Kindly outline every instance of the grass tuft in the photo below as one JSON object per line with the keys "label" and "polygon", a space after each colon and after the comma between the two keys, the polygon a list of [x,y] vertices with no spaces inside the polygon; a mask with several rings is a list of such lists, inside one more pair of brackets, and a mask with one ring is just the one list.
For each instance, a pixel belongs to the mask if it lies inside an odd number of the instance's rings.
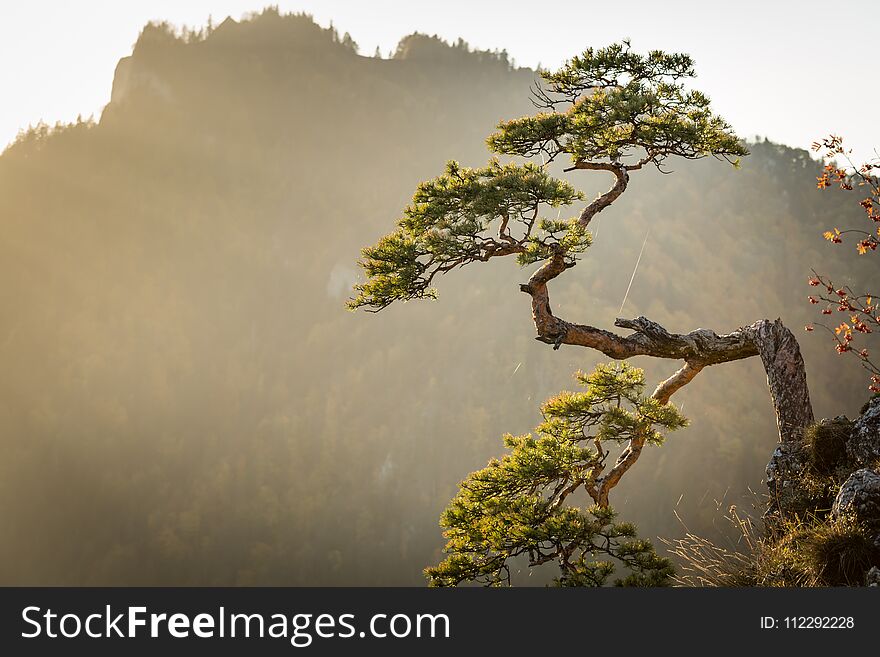
{"label": "grass tuft", "polygon": [[833,475],[837,467],[846,461],[846,444],[852,432],[852,422],[844,419],[833,419],[816,423],[807,428],[804,435],[804,440],[808,448],[809,460],[812,469],[818,474],[825,476]]}

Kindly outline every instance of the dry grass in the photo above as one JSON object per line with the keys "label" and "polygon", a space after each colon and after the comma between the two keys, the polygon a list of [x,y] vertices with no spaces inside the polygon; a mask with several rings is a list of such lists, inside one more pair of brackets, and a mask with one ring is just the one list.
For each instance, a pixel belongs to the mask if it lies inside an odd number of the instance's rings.
{"label": "dry grass", "polygon": [[864,584],[865,574],[872,565],[880,565],[880,553],[860,526],[845,519],[833,521],[815,515],[787,520],[780,525],[778,534],[769,538],[762,535],[750,516],[743,514],[733,505],[724,517],[739,533],[735,549],[728,549],[688,531],[682,539],[663,540],[670,552],[678,558],[678,573],[674,579],[675,585],[691,587],[788,586],[801,587],[834,586],[858,586]]}
{"label": "dry grass", "polygon": [[878,551],[863,530],[853,523],[845,521],[822,526],[814,533],[808,545],[808,554],[811,568],[823,584],[831,586],[858,586],[864,584],[865,574],[871,566],[880,564]]}
{"label": "dry grass", "polygon": [[708,539],[695,535],[688,530],[684,537],[673,540],[662,540],[679,561],[678,571],[674,579],[675,585],[691,587],[712,587],[753,586],[757,583],[756,556],[760,549],[760,532],[754,525],[752,518],[740,512],[736,505],[730,505],[724,517],[734,528],[738,534],[736,549],[729,549],[718,545]]}

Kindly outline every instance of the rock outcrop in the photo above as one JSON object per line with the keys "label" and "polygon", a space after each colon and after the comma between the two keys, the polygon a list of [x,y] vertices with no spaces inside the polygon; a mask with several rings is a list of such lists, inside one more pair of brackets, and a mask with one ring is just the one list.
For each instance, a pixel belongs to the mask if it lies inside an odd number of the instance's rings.
{"label": "rock outcrop", "polygon": [[869,402],[859,418],[854,422],[852,435],[847,443],[847,452],[849,459],[863,467],[871,467],[876,468],[880,467],[880,397],[876,397]]}
{"label": "rock outcrop", "polygon": [[807,503],[798,482],[807,465],[807,454],[803,441],[786,441],[778,443],[766,468],[767,484],[770,496],[770,501],[766,517],[773,517],[803,510]]}
{"label": "rock outcrop", "polygon": [[[819,585],[880,585],[880,396],[866,404],[859,417],[852,421],[843,416],[821,420],[806,429],[803,440],[780,442],[771,457],[766,469],[770,500],[764,519],[767,538],[771,545],[789,542],[812,554],[814,574]],[[782,585],[800,585],[782,578]],[[841,570],[844,563],[849,570]]]}
{"label": "rock outcrop", "polygon": [[849,516],[868,527],[877,532],[876,542],[880,548],[880,472],[869,469],[860,469],[851,474],[840,488],[832,507],[832,516],[837,519]]}

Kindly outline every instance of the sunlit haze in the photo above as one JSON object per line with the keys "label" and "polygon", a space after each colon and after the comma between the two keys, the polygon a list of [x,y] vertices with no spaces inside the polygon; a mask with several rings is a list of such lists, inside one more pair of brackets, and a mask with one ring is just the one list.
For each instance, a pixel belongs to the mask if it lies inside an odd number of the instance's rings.
{"label": "sunlit haze", "polygon": [[[350,32],[362,55],[372,55],[377,47],[385,57],[403,36],[418,30],[452,40],[460,38],[481,49],[506,49],[519,66],[554,66],[586,47],[604,45],[628,36],[639,50],[656,48],[690,53],[696,61],[700,88],[709,94],[716,108],[743,137],[759,135],[794,146],[807,147],[815,139],[829,132],[844,133],[858,158],[868,157],[879,142],[875,127],[879,86],[869,80],[871,62],[876,62],[875,32],[880,16],[880,5],[862,2],[854,12],[838,10],[824,2],[742,2],[719,5],[689,0],[616,4],[590,1],[540,3],[450,0],[441,3],[416,0],[408,2],[337,0],[298,0],[276,3],[281,11],[310,13],[324,27],[332,23],[341,33]],[[198,28],[211,16],[215,23],[261,9],[264,3],[252,0],[132,1],[83,0],[74,2],[36,0],[27,2],[4,2],[0,14],[0,77],[4,96],[0,108],[0,143],[11,142],[19,130],[41,120],[51,124],[75,120],[77,115],[97,117],[109,98],[114,69],[118,60],[128,54],[144,23],[154,19]]]}
{"label": "sunlit haze", "polygon": [[[685,533],[721,545],[742,545],[742,528],[723,519],[726,508],[753,509],[757,529],[785,493],[804,517],[824,518],[880,453],[867,451],[880,403],[864,404],[880,384],[864,369],[877,352],[877,189],[817,189],[824,166],[803,149],[830,132],[845,135],[861,160],[879,145],[871,46],[879,12],[872,4],[847,14],[803,3],[730,4],[723,16],[704,3],[400,2],[289,1],[267,9],[253,1],[9,2],[0,3],[0,558],[0,585],[189,586],[409,586],[432,583],[480,581],[471,559],[489,535],[525,541],[552,534],[556,553],[517,541],[488,567],[522,585],[602,583],[573,570],[605,535],[581,506],[606,503],[659,550],[651,560],[647,544],[617,557],[619,572],[647,564],[654,573],[639,584],[668,580],[667,556]],[[868,580],[859,551],[843,573],[837,540],[874,554],[874,538],[844,522],[803,528],[780,515],[786,535],[723,582],[758,586],[858,583]],[[553,68],[593,46],[566,71],[624,70],[640,80],[533,120],[534,67]],[[787,486],[777,442],[816,429],[808,438],[803,485]],[[641,55],[651,49],[691,54],[699,79],[683,81],[712,99],[657,83],[656,74],[677,80],[684,58]],[[571,375],[600,368],[584,397],[558,393],[583,388]],[[629,37],[633,48],[623,67],[609,45]],[[821,432],[807,422],[846,415],[869,429],[836,420]],[[645,149],[662,168],[636,164],[633,149]],[[606,360],[632,356],[632,369],[611,369]],[[721,113],[737,134],[702,116]],[[582,571],[612,576],[591,562]]]}

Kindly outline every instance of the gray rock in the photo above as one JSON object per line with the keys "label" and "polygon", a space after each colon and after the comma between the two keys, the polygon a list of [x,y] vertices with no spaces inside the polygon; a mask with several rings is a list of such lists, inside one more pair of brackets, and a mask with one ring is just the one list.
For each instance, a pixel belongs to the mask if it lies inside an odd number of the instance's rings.
{"label": "gray rock", "polygon": [[803,443],[797,441],[779,442],[766,468],[767,486],[781,485],[785,482],[798,476],[805,466],[806,462]]}
{"label": "gray rock", "polygon": [[866,579],[866,586],[873,587],[880,587],[880,568],[874,566],[868,571]]}
{"label": "gray rock", "polygon": [[807,456],[804,444],[800,441],[787,441],[778,443],[766,468],[767,484],[770,496],[770,505],[765,520],[778,515],[785,516],[803,511],[808,503],[804,492],[797,481],[801,473],[807,464]]}
{"label": "gray rock", "polygon": [[851,516],[871,527],[880,527],[880,472],[869,469],[860,469],[855,472],[845,481],[837,495],[832,507],[832,513],[835,518],[843,516]]}
{"label": "gray rock", "polygon": [[875,467],[880,459],[880,396],[870,401],[866,410],[854,423],[852,434],[847,444],[847,453],[850,460],[862,467]]}

